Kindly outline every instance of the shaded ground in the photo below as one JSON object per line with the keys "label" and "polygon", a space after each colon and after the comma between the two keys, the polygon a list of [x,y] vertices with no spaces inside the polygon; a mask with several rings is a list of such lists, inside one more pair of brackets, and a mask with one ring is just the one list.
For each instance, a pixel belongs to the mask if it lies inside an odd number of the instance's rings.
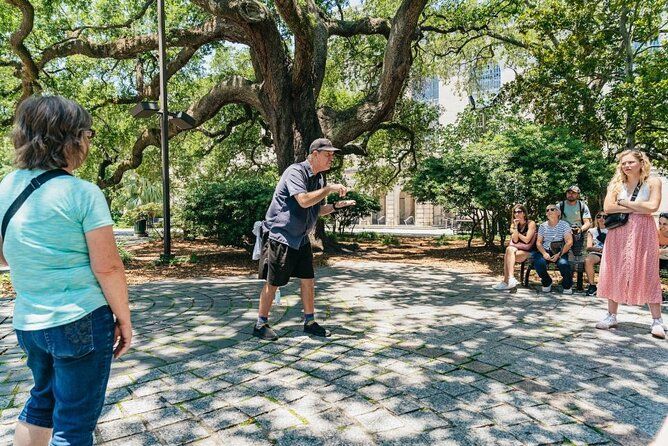
{"label": "shaded ground", "polygon": [[[174,240],[173,245],[173,252],[177,259],[172,265],[166,266],[156,264],[156,260],[162,253],[162,242],[157,240],[139,245],[130,246],[126,249],[133,257],[125,266],[130,283],[141,283],[158,279],[171,278],[215,277],[257,273],[257,264],[246,250],[220,246],[211,241],[199,240],[194,241]],[[465,240],[454,239],[439,245],[437,239],[420,237],[400,237],[398,246],[386,245],[379,241],[344,240],[342,245],[350,247],[353,243],[357,245],[356,249],[344,253],[334,254],[315,253],[316,266],[323,266],[336,261],[345,260],[403,262],[413,264],[437,265],[462,271],[502,274],[501,254],[484,247],[478,241],[468,250]]]}
{"label": "shaded ground", "polygon": [[[277,343],[262,343],[250,336],[261,282],[246,276],[190,280],[171,279],[131,286],[130,291],[136,337],[132,352],[113,365],[106,405],[96,431],[96,443],[108,446],[157,445],[237,446],[250,445],[371,445],[533,445],[546,444],[647,445],[668,412],[667,342],[655,339],[648,334],[650,318],[646,309],[622,307],[618,329],[607,332],[592,328],[605,311],[604,301],[579,295],[568,296],[522,288],[513,294],[494,292],[489,288],[496,281],[487,275],[422,264],[380,262],[336,261],[318,270],[317,300],[318,318],[334,332],[327,340],[304,337],[300,323],[301,310],[296,281],[283,289],[283,302],[273,308],[271,320],[282,338]],[[13,300],[0,306],[0,445],[9,444],[15,420],[32,382],[10,326]]]}

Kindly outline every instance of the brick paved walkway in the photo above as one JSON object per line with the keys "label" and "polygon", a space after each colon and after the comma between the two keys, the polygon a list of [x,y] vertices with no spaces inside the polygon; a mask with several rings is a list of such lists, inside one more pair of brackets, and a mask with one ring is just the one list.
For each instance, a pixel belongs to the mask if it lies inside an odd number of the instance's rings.
{"label": "brick paved walkway", "polygon": [[[107,445],[296,445],[386,445],[601,444],[646,445],[658,430],[668,410],[668,344],[648,335],[648,310],[622,307],[619,329],[606,333],[592,328],[604,311],[604,304],[581,295],[542,294],[523,288],[513,295],[490,291],[493,278],[421,266],[383,263],[341,263],[318,271],[318,317],[334,330],[334,336],[324,341],[302,335],[296,282],[283,290],[284,301],[271,316],[282,338],[277,343],[261,343],[250,336],[260,282],[246,278],[168,282],[133,287],[131,292],[136,332],[134,351],[114,364],[105,408],[96,433],[97,443]],[[0,307],[0,444],[10,444],[14,421],[30,387],[30,378],[10,327],[11,304]]]}

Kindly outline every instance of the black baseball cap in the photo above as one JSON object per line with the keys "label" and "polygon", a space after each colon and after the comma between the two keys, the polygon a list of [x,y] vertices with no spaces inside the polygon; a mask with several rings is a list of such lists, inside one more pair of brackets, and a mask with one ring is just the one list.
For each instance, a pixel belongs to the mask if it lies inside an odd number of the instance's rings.
{"label": "black baseball cap", "polygon": [[315,151],[322,151],[337,152],[341,150],[334,147],[329,139],[325,138],[318,138],[311,143],[309,151],[311,153]]}

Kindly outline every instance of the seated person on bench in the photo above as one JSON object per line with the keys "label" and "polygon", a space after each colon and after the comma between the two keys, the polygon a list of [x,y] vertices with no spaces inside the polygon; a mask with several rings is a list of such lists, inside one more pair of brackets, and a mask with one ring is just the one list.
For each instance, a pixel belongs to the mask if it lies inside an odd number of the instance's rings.
{"label": "seated person on bench", "polygon": [[661,213],[659,220],[659,234],[660,260],[660,269],[664,269],[668,270],[668,213]]}
{"label": "seated person on bench", "polygon": [[552,286],[552,279],[547,270],[548,263],[556,263],[563,279],[563,294],[573,294],[572,287],[573,283],[572,272],[568,259],[568,253],[573,243],[573,235],[570,225],[565,221],[560,219],[561,214],[559,208],[555,205],[549,205],[546,209],[547,221],[541,224],[538,229],[538,234],[536,244],[537,251],[533,251],[534,266],[537,273],[541,277],[542,289],[543,292],[551,292]]}
{"label": "seated person on bench", "polygon": [[534,221],[528,219],[526,206],[517,203],[512,209],[510,232],[511,240],[509,245],[506,249],[504,257],[504,280],[493,287],[497,291],[514,289],[519,283],[513,276],[514,267],[515,263],[521,263],[528,259],[535,248],[536,232],[536,225]]}
{"label": "seated person on bench", "polygon": [[588,230],[587,237],[587,248],[588,254],[585,259],[584,266],[588,281],[589,286],[586,292],[587,297],[596,295],[597,288],[595,284],[595,265],[600,263],[602,257],[603,247],[607,233],[607,229],[605,227],[605,214],[600,212],[596,215],[595,222],[595,227]]}

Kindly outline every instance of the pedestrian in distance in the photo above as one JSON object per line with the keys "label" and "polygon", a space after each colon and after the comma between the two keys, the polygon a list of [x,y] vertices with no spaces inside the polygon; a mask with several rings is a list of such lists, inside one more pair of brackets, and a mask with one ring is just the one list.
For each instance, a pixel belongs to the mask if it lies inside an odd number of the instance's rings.
{"label": "pedestrian in distance", "polygon": [[573,243],[573,237],[570,225],[565,221],[560,219],[560,209],[555,205],[549,205],[546,209],[547,221],[541,224],[538,229],[538,233],[536,243],[536,250],[533,254],[534,266],[537,273],[541,277],[542,292],[551,292],[552,288],[552,279],[547,271],[548,263],[556,263],[562,277],[563,294],[572,294],[572,271],[568,259],[568,253]]}
{"label": "pedestrian in distance", "polygon": [[269,314],[277,289],[287,284],[292,276],[300,279],[300,289],[304,315],[304,332],[316,336],[325,337],[330,336],[330,332],[315,321],[315,286],[312,250],[309,235],[314,229],[319,216],[323,216],[355,204],[355,200],[340,200],[333,204],[325,204],[328,194],[337,193],[344,198],[348,190],[343,184],[333,184],[327,185],[324,173],[330,169],[335,153],[339,151],[328,139],[320,138],[311,143],[307,160],[293,164],[284,171],[276,187],[272,201],[267,211],[262,227],[262,245],[259,266],[259,278],[266,280],[260,294],[260,300],[257,320],[253,329],[253,335],[263,340],[275,341],[279,338],[269,324]]}
{"label": "pedestrian in distance", "polygon": [[652,316],[650,331],[653,336],[665,339],[665,329],[661,315],[662,292],[659,274],[659,255],[656,225],[652,214],[658,210],[661,200],[661,183],[658,177],[650,176],[651,165],[646,153],[634,150],[625,150],[619,156],[616,172],[609,184],[604,203],[605,212],[609,215],[613,213],[629,215],[627,222],[616,227],[609,226],[601,262],[597,296],[607,299],[608,314],[595,326],[599,329],[609,329],[618,325],[617,314],[619,304],[636,305],[648,305]]}
{"label": "pedestrian in distance", "polygon": [[512,222],[509,230],[511,239],[509,245],[506,249],[504,256],[504,280],[492,288],[500,291],[514,289],[519,283],[514,277],[514,264],[523,262],[529,258],[535,249],[535,244],[537,233],[536,223],[528,218],[526,206],[517,203],[512,209],[511,220]]}
{"label": "pedestrian in distance", "polygon": [[102,409],[113,356],[119,358],[131,345],[132,329],[124,269],[113,235],[111,214],[103,193],[96,185],[72,176],[73,171],[80,167],[88,155],[91,141],[95,134],[91,127],[91,115],[77,103],[58,96],[34,96],[23,101],[17,109],[12,139],[15,151],[15,164],[18,169],[6,175],[0,184],[0,214],[3,218],[0,262],[9,264],[12,284],[16,293],[13,315],[13,323],[19,346],[25,352],[34,383],[16,424],[13,445],[18,446],[72,445],[87,446],[93,444],[93,432]]}

